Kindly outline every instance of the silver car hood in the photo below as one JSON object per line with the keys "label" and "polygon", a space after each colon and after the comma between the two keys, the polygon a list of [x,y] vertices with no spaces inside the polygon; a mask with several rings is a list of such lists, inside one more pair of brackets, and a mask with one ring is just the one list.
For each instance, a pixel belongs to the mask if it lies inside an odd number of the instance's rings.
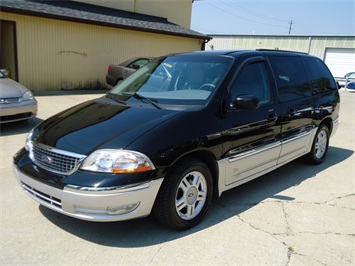
{"label": "silver car hood", "polygon": [[22,95],[29,90],[22,85],[8,78],[1,78],[0,81],[0,98],[9,98],[22,97]]}

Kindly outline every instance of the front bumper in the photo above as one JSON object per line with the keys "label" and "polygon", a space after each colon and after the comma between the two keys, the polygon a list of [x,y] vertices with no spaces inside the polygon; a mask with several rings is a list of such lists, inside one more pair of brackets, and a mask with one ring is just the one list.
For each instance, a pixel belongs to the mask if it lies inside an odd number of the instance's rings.
{"label": "front bumper", "polygon": [[24,120],[34,117],[37,115],[37,102],[34,98],[33,100],[29,100],[16,103],[5,104],[1,104],[0,107],[0,123],[13,122],[17,121]]}
{"label": "front bumper", "polygon": [[111,86],[115,86],[116,84],[116,78],[112,76],[108,75],[106,75],[106,83]]}
{"label": "front bumper", "polygon": [[164,178],[162,178],[124,187],[108,187],[104,188],[82,187],[68,185],[61,189],[47,185],[36,180],[25,174],[14,164],[14,171],[17,179],[26,194],[44,206],[57,212],[76,218],[84,220],[103,222],[120,221],[148,216],[151,211],[157,194]]}
{"label": "front bumper", "polygon": [[339,124],[339,117],[337,118],[333,121],[333,125],[332,128],[331,137],[336,134]]}

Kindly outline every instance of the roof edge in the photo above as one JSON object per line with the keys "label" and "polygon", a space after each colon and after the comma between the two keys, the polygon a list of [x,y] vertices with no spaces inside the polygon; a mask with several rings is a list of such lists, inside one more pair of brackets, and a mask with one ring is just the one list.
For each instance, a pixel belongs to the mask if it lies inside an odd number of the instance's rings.
{"label": "roof edge", "polygon": [[355,35],[320,35],[322,34],[316,35],[287,35],[289,34],[281,35],[270,35],[262,34],[258,35],[254,34],[208,34],[208,36],[215,37],[290,37],[288,38],[297,37],[303,37],[307,38],[312,37],[346,37],[355,38]]}
{"label": "roof edge", "polygon": [[[91,20],[64,16],[53,14],[21,9],[14,8],[0,5],[0,12],[4,12],[13,13],[19,15],[24,15],[44,18],[57,20],[73,22],[86,24],[100,26],[130,30],[147,32],[160,34],[174,36],[182,37],[191,38],[202,40],[205,42],[211,41],[212,37],[205,35],[201,33],[201,35],[188,34],[176,32],[167,31],[155,29],[151,29],[142,27],[132,26],[125,25]],[[169,22],[169,24],[176,25]],[[192,31],[194,30],[188,29]]]}

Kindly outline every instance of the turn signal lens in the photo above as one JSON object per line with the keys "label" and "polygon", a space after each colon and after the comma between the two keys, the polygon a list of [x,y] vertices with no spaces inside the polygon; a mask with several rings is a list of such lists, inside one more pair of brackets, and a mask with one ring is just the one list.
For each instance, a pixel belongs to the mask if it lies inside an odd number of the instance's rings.
{"label": "turn signal lens", "polygon": [[106,211],[106,213],[110,215],[114,215],[125,214],[131,212],[137,208],[139,204],[139,203],[140,202],[136,203],[125,205],[114,207],[108,207]]}

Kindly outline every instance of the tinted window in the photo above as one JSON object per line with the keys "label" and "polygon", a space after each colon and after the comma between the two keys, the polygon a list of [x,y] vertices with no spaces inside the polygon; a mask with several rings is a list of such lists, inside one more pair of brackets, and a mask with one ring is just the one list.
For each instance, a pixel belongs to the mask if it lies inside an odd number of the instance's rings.
{"label": "tinted window", "polygon": [[348,78],[355,78],[355,72],[351,72],[344,75],[346,76],[343,77]]}
{"label": "tinted window", "polygon": [[311,96],[310,83],[309,85],[308,77],[303,64],[300,58],[291,56],[290,57],[280,56],[273,56],[269,58],[275,77],[278,89],[279,97],[280,101],[284,102],[304,97]]}
{"label": "tinted window", "polygon": [[238,73],[236,78],[233,82],[230,90],[231,94],[232,100],[234,100],[240,95],[246,94],[255,96],[259,98],[261,104],[267,103],[271,101],[271,96],[270,91],[269,80],[265,65],[265,62],[261,61],[257,61],[259,62],[254,62],[247,65],[243,67],[239,73]]}
{"label": "tinted window", "polygon": [[139,59],[133,62],[127,66],[127,67],[135,69],[138,69],[149,62],[149,59],[146,59],[142,58],[144,59]]}
{"label": "tinted window", "polygon": [[323,92],[331,90],[335,90],[337,87],[335,82],[330,72],[326,66],[323,62],[323,61],[317,58],[305,58],[301,59],[303,60],[310,78],[312,87],[312,92],[315,93]]}
{"label": "tinted window", "polygon": [[[143,66],[122,82],[112,89],[111,93],[126,98],[137,93],[142,96],[151,98],[156,102],[160,104],[185,105],[205,105],[219,86],[234,61],[233,58],[217,56],[180,56],[176,55],[169,57],[156,59]],[[130,101],[138,100],[132,96]]]}

